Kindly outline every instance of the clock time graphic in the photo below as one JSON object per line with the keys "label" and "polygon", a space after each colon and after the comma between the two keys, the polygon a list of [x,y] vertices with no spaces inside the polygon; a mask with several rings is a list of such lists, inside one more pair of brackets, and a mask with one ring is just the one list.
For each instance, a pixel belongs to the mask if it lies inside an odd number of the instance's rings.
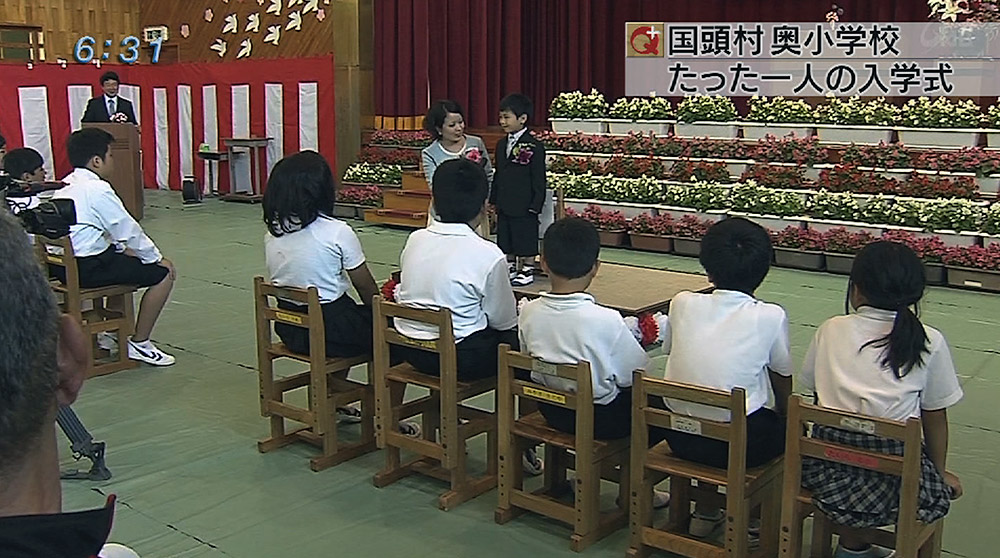
{"label": "clock time graphic", "polygon": [[[89,35],[80,38],[77,42],[74,49],[74,57],[77,62],[85,64],[89,63],[97,56],[102,60],[108,60],[114,53],[105,51],[98,54],[94,49],[97,42],[94,37]],[[118,46],[122,49],[117,55],[118,60],[122,63],[131,65],[136,63],[139,59],[140,40],[135,36],[126,36]],[[163,40],[161,36],[148,43],[153,48],[150,62],[155,65],[159,60]],[[106,49],[111,47],[115,44],[111,39],[103,40],[103,45]]]}

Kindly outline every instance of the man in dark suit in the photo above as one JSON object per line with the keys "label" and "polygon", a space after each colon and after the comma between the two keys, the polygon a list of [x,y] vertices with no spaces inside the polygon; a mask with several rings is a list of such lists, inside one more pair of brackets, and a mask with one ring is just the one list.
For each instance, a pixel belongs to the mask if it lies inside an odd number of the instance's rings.
{"label": "man in dark suit", "polygon": [[[100,80],[104,95],[89,100],[81,123],[96,122],[125,122],[137,124],[132,102],[118,96],[120,81],[116,72],[108,71],[103,74]],[[123,115],[114,118],[117,113]]]}

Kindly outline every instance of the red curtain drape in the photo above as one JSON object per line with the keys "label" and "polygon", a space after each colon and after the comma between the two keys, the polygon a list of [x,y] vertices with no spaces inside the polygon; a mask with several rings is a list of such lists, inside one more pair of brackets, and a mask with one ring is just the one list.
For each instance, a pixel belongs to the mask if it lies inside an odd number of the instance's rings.
{"label": "red curtain drape", "polygon": [[[535,123],[546,121],[548,103],[559,91],[598,88],[611,100],[624,95],[624,33],[626,21],[727,21],[738,22],[823,21],[833,2],[827,0],[381,0],[376,3],[376,114],[387,116],[410,116],[423,114],[429,99],[452,98],[464,106],[470,127],[494,125],[497,104],[505,93],[519,90],[536,100]],[[928,8],[924,0],[834,0],[845,11],[841,21],[901,22],[926,20]],[[427,71],[422,81],[420,71]]]}

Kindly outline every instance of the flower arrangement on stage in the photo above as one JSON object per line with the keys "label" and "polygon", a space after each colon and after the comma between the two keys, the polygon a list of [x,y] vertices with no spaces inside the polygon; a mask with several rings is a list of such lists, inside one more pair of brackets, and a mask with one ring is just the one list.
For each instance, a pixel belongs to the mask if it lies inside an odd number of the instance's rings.
{"label": "flower arrangement on stage", "polygon": [[667,205],[694,209],[701,212],[724,209],[729,208],[731,203],[730,189],[714,183],[702,181],[681,186],[675,185],[666,189],[663,203]]}
{"label": "flower arrangement on stage", "polygon": [[398,298],[400,283],[394,279],[390,278],[380,287],[380,293],[383,299],[392,302],[396,302]]}
{"label": "flower arrangement on stage", "polygon": [[929,231],[941,230],[962,231],[978,231],[985,216],[985,207],[969,200],[956,199],[942,200],[922,200],[902,198],[891,199],[881,195],[876,195],[868,201],[859,213],[860,220],[869,223],[916,227]]}
{"label": "flower arrangement on stage", "polygon": [[956,172],[975,172],[977,176],[982,177],[1000,173],[1000,154],[977,147],[970,147],[966,146],[956,151],[934,152],[925,152],[917,160],[917,168],[932,170],[936,170]]}
{"label": "flower arrangement on stage", "polygon": [[610,107],[609,114],[611,118],[634,120],[664,120],[674,118],[675,112],[669,101],[662,97],[636,97],[634,98],[620,98]]}
{"label": "flower arrangement on stage", "polygon": [[795,192],[775,190],[758,185],[753,181],[733,187],[730,196],[730,209],[740,212],[745,212],[760,215],[770,215],[782,217],[799,216],[805,212],[805,197],[799,193]]}
{"label": "flower arrangement on stage", "polygon": [[991,271],[1000,271],[1000,244],[992,244],[986,247],[974,246],[964,247],[951,247],[946,250],[942,258],[942,262],[946,265]]}
{"label": "flower arrangement on stage", "polygon": [[845,220],[850,221],[856,220],[860,211],[860,206],[856,198],[849,193],[843,192],[830,192],[826,190],[821,190],[808,197],[806,208],[806,213],[811,217],[819,219]]}
{"label": "flower arrangement on stage", "polygon": [[899,108],[889,103],[883,97],[865,101],[856,96],[845,99],[831,96],[825,102],[816,108],[816,122],[824,124],[845,125],[868,125],[887,126],[896,124],[899,117]]}
{"label": "flower arrangement on stage", "polygon": [[678,121],[686,123],[697,122],[730,122],[737,119],[737,110],[730,97],[701,95],[685,97],[678,106],[677,111]]}
{"label": "flower arrangement on stage", "polygon": [[[877,145],[860,145],[852,144],[842,153],[841,162],[845,164],[853,164],[858,166],[893,169],[902,168],[913,168],[915,163],[918,159],[914,153],[907,147],[901,144],[888,144],[881,142]],[[931,155],[931,153],[926,153],[924,157]]]}
{"label": "flower arrangement on stage", "polygon": [[416,150],[404,149],[386,149],[378,147],[364,147],[358,157],[358,162],[364,162],[376,164],[383,164],[398,165],[402,167],[418,167],[420,164],[420,152]]}
{"label": "flower arrangement on stage", "polygon": [[996,235],[1000,235],[1000,202],[995,202],[987,209],[983,218],[982,231],[988,234]]}
{"label": "flower arrangement on stage", "polygon": [[770,231],[772,241],[775,247],[785,248],[803,251],[823,251],[825,247],[825,239],[823,233],[813,229],[808,229],[794,226],[790,226],[780,231]]}
{"label": "flower arrangement on stage", "polygon": [[860,170],[857,165],[849,164],[839,164],[831,169],[825,169],[820,173],[817,185],[821,188],[834,192],[847,192],[877,194],[895,193],[899,187],[898,181],[893,178],[888,178],[873,172]]}
{"label": "flower arrangement on stage", "polygon": [[402,180],[402,168],[398,165],[365,163],[363,162],[351,165],[345,172],[343,179],[344,182],[358,183],[363,184],[401,184]]}
{"label": "flower arrangement on stage", "polygon": [[416,131],[376,130],[371,137],[371,144],[376,145],[394,146],[417,147],[426,147],[432,142],[432,138],[428,132],[422,130]]}
{"label": "flower arrangement on stage", "polygon": [[124,113],[118,112],[109,118],[110,122],[117,123],[128,123],[128,117]]}
{"label": "flower arrangement on stage", "polygon": [[674,231],[674,220],[669,214],[659,215],[651,215],[645,213],[635,216],[628,224],[628,230],[630,233],[663,236],[663,237],[672,235]]}
{"label": "flower arrangement on stage", "polygon": [[753,181],[763,187],[769,188],[792,189],[800,189],[806,186],[807,181],[802,167],[763,165],[758,164],[750,167],[742,174],[741,180],[745,182],[749,181]]}
{"label": "flower arrangement on stage", "polygon": [[780,163],[795,163],[801,165],[809,165],[828,161],[828,150],[820,146],[816,137],[801,138],[795,137],[789,137],[777,138],[772,135],[767,135],[751,148],[750,157],[757,162]]}
{"label": "flower arrangement on stage", "polygon": [[602,173],[625,178],[637,178],[644,176],[659,178],[664,178],[667,174],[666,166],[663,161],[657,158],[645,157],[632,157],[614,156],[603,165]]}
{"label": "flower arrangement on stage", "polygon": [[743,143],[738,140],[687,139],[679,139],[675,140],[681,142],[684,147],[680,154],[681,157],[727,159],[745,159],[754,157],[754,147]]}
{"label": "flower arrangement on stage", "polygon": [[977,128],[981,126],[983,118],[983,114],[980,107],[971,100],[953,100],[946,97],[938,97],[932,101],[927,97],[920,97],[908,101],[903,107],[900,114],[900,122],[903,126],[929,128]]}
{"label": "flower arrangement on stage", "polygon": [[371,207],[381,207],[382,203],[382,191],[380,187],[371,185],[367,186],[346,187],[338,190],[336,196],[337,203],[345,203]]}
{"label": "flower arrangement on stage", "polygon": [[701,219],[694,215],[686,215],[679,220],[675,222],[673,229],[672,236],[681,238],[700,239],[707,233],[708,228],[716,222],[708,219]]}
{"label": "flower arrangement on stage", "polygon": [[598,118],[604,117],[608,111],[608,104],[603,95],[594,88],[588,95],[578,91],[564,92],[557,95],[552,101],[549,108],[550,118],[573,118],[577,119]]}
{"label": "flower arrangement on stage", "polygon": [[678,161],[671,168],[667,176],[668,179],[684,182],[704,181],[726,183],[730,182],[730,174],[727,165],[721,162],[689,161]]}
{"label": "flower arrangement on stage", "polygon": [[940,237],[934,236],[929,237],[923,236],[918,236],[912,232],[901,230],[887,230],[881,235],[881,240],[902,244],[911,248],[923,261],[931,263],[940,263],[944,255],[947,251],[947,247]]}
{"label": "flower arrangement on stage", "polygon": [[866,245],[876,240],[876,237],[869,232],[864,230],[852,233],[843,227],[834,227],[823,233],[822,243],[824,252],[840,254],[856,254]]}
{"label": "flower arrangement on stage", "polygon": [[815,121],[816,117],[814,108],[806,102],[800,99],[787,99],[781,96],[775,97],[763,97],[754,95],[749,102],[749,110],[745,120],[750,122],[767,123],[811,123]]}
{"label": "flower arrangement on stage", "polygon": [[625,231],[627,222],[623,213],[619,211],[608,211],[602,210],[599,206],[591,204],[587,206],[582,213],[578,213],[570,207],[565,210],[568,217],[579,217],[591,223],[599,230],[613,232]]}
{"label": "flower arrangement on stage", "polygon": [[974,179],[967,176],[950,177],[931,175],[914,171],[905,182],[900,184],[897,191],[899,195],[926,198],[958,198],[971,199],[976,197],[978,193],[978,188]]}
{"label": "flower arrangement on stage", "polygon": [[554,155],[551,161],[548,165],[548,171],[554,173],[573,173],[577,174],[592,173],[602,173],[606,167],[600,160],[587,156],[570,156]]}

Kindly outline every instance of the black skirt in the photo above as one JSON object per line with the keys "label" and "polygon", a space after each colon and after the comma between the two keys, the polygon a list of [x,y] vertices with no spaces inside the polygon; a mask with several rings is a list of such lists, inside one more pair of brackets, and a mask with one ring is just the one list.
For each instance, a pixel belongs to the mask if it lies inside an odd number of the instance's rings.
{"label": "black skirt", "polygon": [[[372,354],[373,341],[372,312],[371,307],[359,304],[345,294],[335,301],[322,304],[327,357],[352,357]],[[309,329],[284,323],[275,323],[275,332],[290,351],[302,354],[310,354]],[[305,306],[279,299],[278,306],[282,309],[299,312],[307,312]]]}

